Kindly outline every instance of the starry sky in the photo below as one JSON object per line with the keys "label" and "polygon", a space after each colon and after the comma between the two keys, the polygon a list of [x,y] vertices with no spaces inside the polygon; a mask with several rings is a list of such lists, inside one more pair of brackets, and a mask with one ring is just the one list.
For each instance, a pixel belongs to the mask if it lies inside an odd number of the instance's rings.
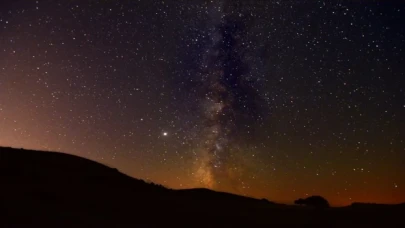
{"label": "starry sky", "polygon": [[134,177],[152,181],[174,189],[202,187],[286,203],[310,195],[323,195],[333,205],[345,205],[356,202],[398,203],[405,201],[405,133],[405,28],[401,22],[405,20],[405,4],[398,1],[217,1],[189,0],[170,1],[48,0],[10,0],[0,2],[0,146],[65,152],[95,160],[118,169]]}

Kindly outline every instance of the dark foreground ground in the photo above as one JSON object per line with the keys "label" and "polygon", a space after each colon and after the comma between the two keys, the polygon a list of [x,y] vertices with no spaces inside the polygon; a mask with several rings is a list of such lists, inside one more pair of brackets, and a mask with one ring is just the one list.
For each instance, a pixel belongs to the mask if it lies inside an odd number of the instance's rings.
{"label": "dark foreground ground", "polygon": [[23,150],[0,147],[0,227],[236,227],[372,227],[405,227],[405,205],[356,205],[342,208],[316,209],[276,204],[265,200],[259,200],[205,189],[171,190],[127,176],[114,169],[86,159],[66,154]]}

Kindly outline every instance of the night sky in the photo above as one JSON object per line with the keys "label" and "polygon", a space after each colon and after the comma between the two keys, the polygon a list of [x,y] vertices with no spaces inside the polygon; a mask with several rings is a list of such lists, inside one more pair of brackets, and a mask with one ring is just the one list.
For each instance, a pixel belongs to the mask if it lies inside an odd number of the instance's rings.
{"label": "night sky", "polygon": [[346,205],[353,202],[399,203],[405,200],[405,91],[405,4],[400,1],[332,1],[245,1],[117,1],[12,0],[0,2],[0,146],[65,152],[89,158],[118,169],[130,175],[177,189],[203,187],[287,203],[301,197],[321,194],[334,205]]}

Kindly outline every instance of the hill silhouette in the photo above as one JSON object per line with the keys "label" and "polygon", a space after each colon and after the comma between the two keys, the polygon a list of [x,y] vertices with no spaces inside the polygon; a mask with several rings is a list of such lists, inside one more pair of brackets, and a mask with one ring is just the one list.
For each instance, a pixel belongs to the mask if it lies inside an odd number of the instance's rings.
{"label": "hill silhouette", "polygon": [[405,211],[403,206],[389,206],[379,207],[374,210],[364,209],[364,205],[360,207],[330,208],[323,210],[313,210],[304,207],[283,205],[270,202],[264,199],[257,199],[221,192],[204,189],[172,190],[159,185],[136,179],[122,173],[115,169],[87,159],[68,154],[53,152],[47,152],[0,147],[0,227],[130,227],[139,226],[146,227],[169,226],[186,227],[239,226],[256,227],[266,225],[310,227],[335,227],[339,226],[354,227],[380,227],[392,222],[399,225],[405,222],[400,220],[400,213]]}

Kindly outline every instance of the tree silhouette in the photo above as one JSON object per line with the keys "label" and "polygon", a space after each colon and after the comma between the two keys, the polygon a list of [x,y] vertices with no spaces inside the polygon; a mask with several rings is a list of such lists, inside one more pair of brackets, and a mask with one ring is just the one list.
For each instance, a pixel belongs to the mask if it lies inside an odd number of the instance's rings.
{"label": "tree silhouette", "polygon": [[319,208],[328,208],[329,206],[329,205],[328,201],[324,198],[320,196],[311,196],[309,197],[304,199],[300,198],[294,201],[295,204],[309,206]]}

